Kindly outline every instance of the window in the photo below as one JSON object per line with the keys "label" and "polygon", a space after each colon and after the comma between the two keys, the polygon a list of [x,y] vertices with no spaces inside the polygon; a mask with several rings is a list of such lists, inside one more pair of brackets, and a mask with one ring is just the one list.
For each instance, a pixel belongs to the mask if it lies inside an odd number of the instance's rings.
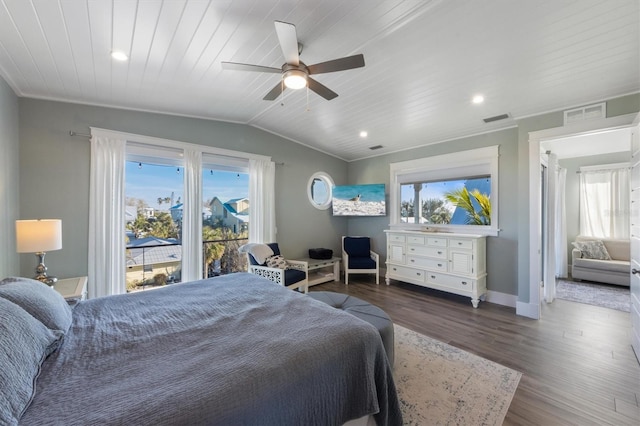
{"label": "window", "polygon": [[331,177],[325,172],[318,172],[313,174],[309,180],[307,187],[307,193],[310,203],[316,208],[322,210],[328,209],[332,201],[332,190],[334,186],[334,183]]}
{"label": "window", "polygon": [[246,271],[246,256],[239,253],[237,248],[248,242],[250,201],[248,197],[249,187],[249,179],[247,162],[233,166],[229,164],[221,165],[220,162],[209,161],[205,155],[203,167],[203,224],[202,231],[204,268],[203,273],[204,278],[235,272]]}
{"label": "window", "polygon": [[397,229],[408,229],[457,232],[480,233],[486,235],[497,235],[498,175],[498,146],[483,148],[390,164],[391,227]]}

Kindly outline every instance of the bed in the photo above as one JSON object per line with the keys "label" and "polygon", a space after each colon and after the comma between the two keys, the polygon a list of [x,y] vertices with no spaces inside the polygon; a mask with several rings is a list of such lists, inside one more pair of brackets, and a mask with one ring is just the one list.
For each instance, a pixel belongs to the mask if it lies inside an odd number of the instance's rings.
{"label": "bed", "polygon": [[[340,425],[350,420],[372,415],[378,425],[401,425],[402,421],[395,386],[380,337],[375,327],[353,316],[252,274],[238,273],[206,280],[172,285],[160,289],[81,301],[70,311],[69,320],[58,295],[46,294],[47,301],[35,300],[43,294],[34,280],[0,284],[0,321],[19,317],[17,326],[0,326],[0,333],[10,333],[28,323],[33,328],[19,331],[20,335],[43,335],[39,346],[20,349],[22,354],[42,351],[41,357],[34,355],[40,371],[24,410],[11,416],[7,411],[21,409],[8,393],[16,380],[5,366],[1,375],[0,423],[32,425],[52,424],[167,425],[215,424],[226,425]],[[9,304],[17,305],[45,326],[39,328]],[[7,352],[6,336],[1,336],[3,353]],[[34,290],[25,297],[19,293],[32,286]],[[42,314],[43,306],[51,310]]]}

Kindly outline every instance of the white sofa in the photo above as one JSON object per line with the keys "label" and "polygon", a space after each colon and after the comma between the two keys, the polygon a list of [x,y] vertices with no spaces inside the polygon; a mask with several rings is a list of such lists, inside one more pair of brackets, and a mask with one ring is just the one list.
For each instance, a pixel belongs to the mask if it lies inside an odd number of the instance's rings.
{"label": "white sofa", "polygon": [[626,239],[604,239],[589,237],[578,236],[575,241],[580,242],[598,240],[602,241],[608,252],[612,260],[604,260],[585,258],[580,250],[575,247],[572,251],[572,278],[575,280],[584,280],[593,281],[624,286],[630,286],[630,240]]}

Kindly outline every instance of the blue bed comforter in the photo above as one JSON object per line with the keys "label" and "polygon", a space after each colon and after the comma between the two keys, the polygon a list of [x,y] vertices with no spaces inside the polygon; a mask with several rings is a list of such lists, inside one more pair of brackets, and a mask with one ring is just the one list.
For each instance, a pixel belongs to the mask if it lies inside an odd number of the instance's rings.
{"label": "blue bed comforter", "polygon": [[398,425],[402,423],[395,387],[380,337],[373,326],[344,312],[251,274],[240,273],[133,294],[104,297],[81,302],[74,308],[73,323],[60,348],[46,360],[36,384],[36,396],[20,422],[25,425],[57,424],[67,425],[339,425],[351,419],[374,413],[378,425]]}

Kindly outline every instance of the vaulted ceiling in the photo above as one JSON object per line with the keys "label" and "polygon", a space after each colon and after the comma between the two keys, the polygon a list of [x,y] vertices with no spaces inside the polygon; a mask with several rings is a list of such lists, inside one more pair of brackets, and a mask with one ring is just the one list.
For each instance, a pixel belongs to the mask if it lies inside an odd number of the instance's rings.
{"label": "vaulted ceiling", "polygon": [[[349,161],[513,126],[518,118],[577,106],[640,91],[640,3],[636,0],[323,0],[0,0],[0,74],[18,96],[116,107],[243,123],[260,128]],[[340,96],[330,101],[306,90],[287,90],[275,102],[262,99],[280,80],[279,74],[223,70],[220,62],[229,61],[281,68],[285,60],[273,25],[276,20],[293,23],[303,47],[300,59],[308,65],[362,52],[366,67],[313,76]],[[128,61],[118,62],[109,55],[115,50],[127,53]],[[508,113],[508,118],[487,124],[482,119]],[[474,95],[484,95],[484,104],[473,104]],[[362,130],[368,132],[367,138],[358,136]],[[369,147],[378,145],[383,147],[372,152]]]}

